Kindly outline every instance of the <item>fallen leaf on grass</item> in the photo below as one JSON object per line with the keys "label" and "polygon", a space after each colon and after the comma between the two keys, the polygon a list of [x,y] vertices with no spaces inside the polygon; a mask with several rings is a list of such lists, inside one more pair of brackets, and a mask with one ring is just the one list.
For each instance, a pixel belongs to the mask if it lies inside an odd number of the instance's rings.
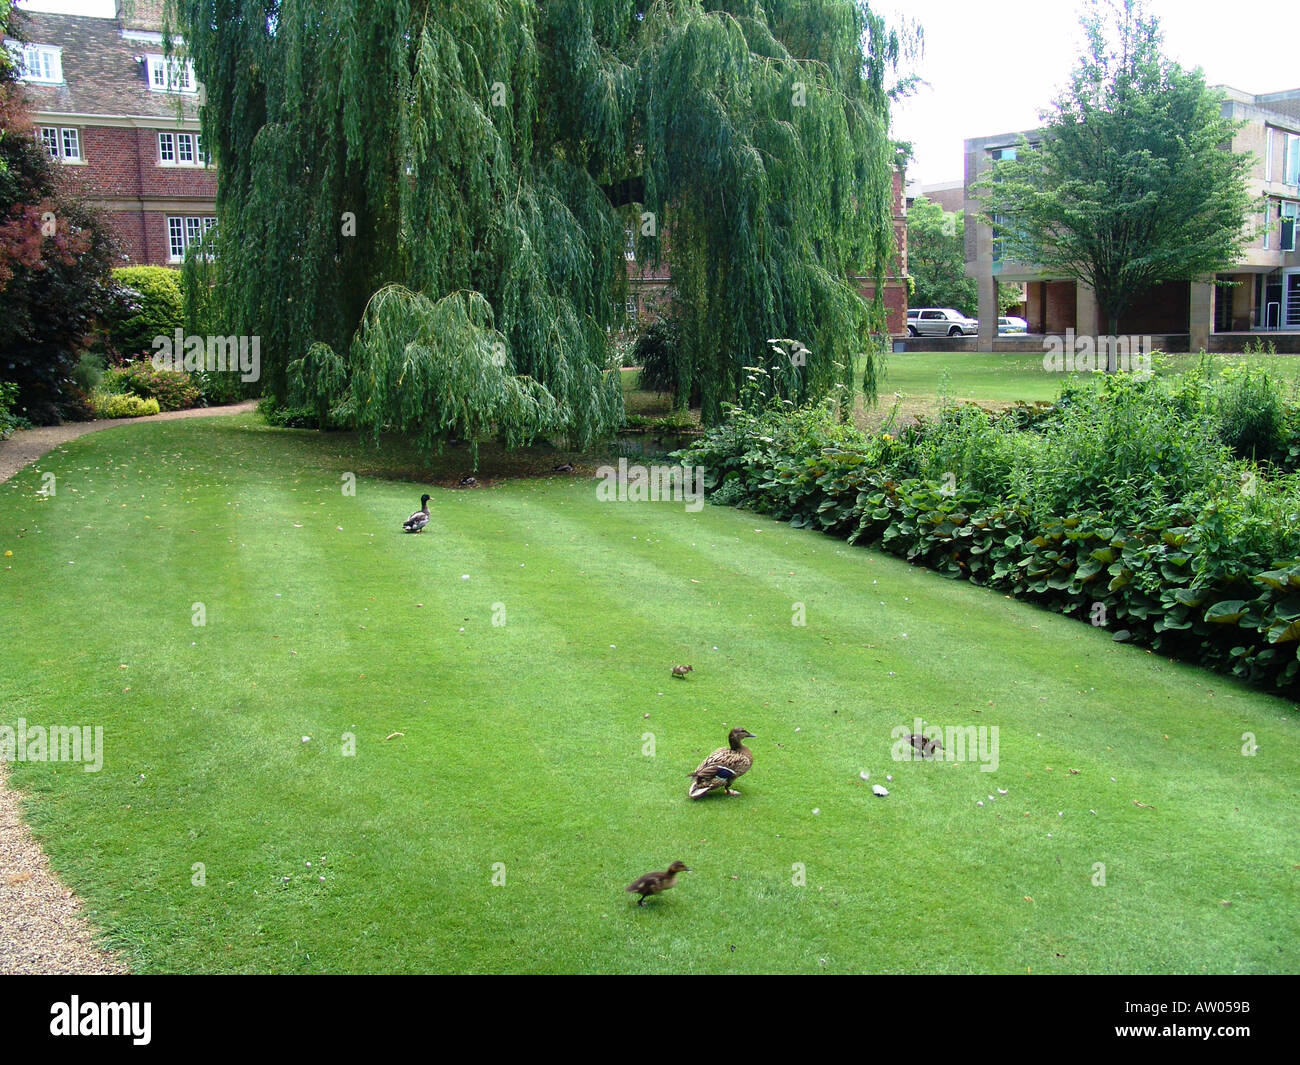
{"label": "fallen leaf on grass", "polygon": [[1141,808],[1146,809],[1154,809],[1156,807],[1142,803],[1134,799],[1134,805]]}

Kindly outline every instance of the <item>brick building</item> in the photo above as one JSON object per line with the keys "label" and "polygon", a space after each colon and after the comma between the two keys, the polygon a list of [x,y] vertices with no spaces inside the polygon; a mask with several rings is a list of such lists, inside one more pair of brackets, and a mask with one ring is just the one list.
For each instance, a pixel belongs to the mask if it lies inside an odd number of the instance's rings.
{"label": "brick building", "polygon": [[161,21],[162,0],[117,1],[117,15],[107,18],[19,11],[13,29],[24,41],[4,41],[17,56],[37,139],[80,181],[89,201],[100,209],[118,237],[126,263],[145,265],[180,265],[186,249],[215,224],[216,172],[206,159],[197,116],[201,90],[189,61],[164,55]]}

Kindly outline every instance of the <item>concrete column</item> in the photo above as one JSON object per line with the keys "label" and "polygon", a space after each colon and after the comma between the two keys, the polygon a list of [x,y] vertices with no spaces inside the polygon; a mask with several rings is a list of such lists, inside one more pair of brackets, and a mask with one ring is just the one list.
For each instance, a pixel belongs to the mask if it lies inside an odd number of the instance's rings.
{"label": "concrete column", "polygon": [[1099,336],[1104,332],[1104,327],[1100,320],[1100,312],[1094,290],[1088,285],[1082,282],[1076,282],[1076,317],[1075,328],[1077,335]]}
{"label": "concrete column", "polygon": [[991,255],[986,259],[981,255],[981,268],[978,278],[978,307],[977,316],[979,321],[977,341],[979,351],[992,351],[998,325],[997,284],[991,269]]}
{"label": "concrete column", "polygon": [[1209,349],[1214,313],[1214,287],[1210,279],[1191,282],[1189,305],[1189,350],[1193,353]]}

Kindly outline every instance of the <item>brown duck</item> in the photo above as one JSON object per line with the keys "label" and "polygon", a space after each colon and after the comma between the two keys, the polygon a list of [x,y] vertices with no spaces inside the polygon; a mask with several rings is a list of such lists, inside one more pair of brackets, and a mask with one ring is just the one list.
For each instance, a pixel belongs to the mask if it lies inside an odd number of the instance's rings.
{"label": "brown duck", "polygon": [[943,751],[943,747],[938,738],[928,738],[916,733],[907,735],[907,740],[924,758],[928,759]]}
{"label": "brown duck", "polygon": [[690,798],[697,799],[714,790],[723,789],[727,795],[735,796],[740,794],[730,787],[731,783],[750,769],[753,763],[753,753],[741,742],[746,738],[753,738],[754,734],[742,728],[734,728],[729,734],[729,747],[720,748],[708,756],[691,775],[692,783],[688,792]]}
{"label": "brown duck", "polygon": [[637,906],[643,906],[646,898],[660,893],[675,886],[676,878],[679,873],[691,870],[682,862],[674,861],[666,871],[649,873],[640,877],[626,888],[627,892],[640,894]]}
{"label": "brown duck", "polygon": [[673,677],[684,679],[690,673],[694,672],[693,667],[689,665],[673,665],[671,672]]}

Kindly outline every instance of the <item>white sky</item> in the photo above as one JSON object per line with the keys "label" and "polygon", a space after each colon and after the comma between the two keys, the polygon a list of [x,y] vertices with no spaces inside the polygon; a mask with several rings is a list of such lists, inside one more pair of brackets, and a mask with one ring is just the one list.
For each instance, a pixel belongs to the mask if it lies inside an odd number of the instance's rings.
{"label": "white sky", "polygon": [[[875,0],[873,7],[893,24],[905,17],[919,22],[925,31],[925,49],[917,71],[928,83],[895,110],[894,136],[914,143],[915,157],[908,178],[930,184],[963,177],[963,139],[1030,128],[1038,124],[1038,116],[1065,84],[1082,44],[1078,0],[1031,0],[1027,3],[986,0]],[[1244,3],[1240,8],[1214,0],[1149,0],[1150,9],[1162,20],[1167,54],[1187,67],[1201,66],[1210,85],[1227,84],[1250,93],[1265,93],[1300,87],[1300,46],[1293,32],[1294,23]],[[32,0],[21,5],[35,10],[113,16],[114,0]]]}

